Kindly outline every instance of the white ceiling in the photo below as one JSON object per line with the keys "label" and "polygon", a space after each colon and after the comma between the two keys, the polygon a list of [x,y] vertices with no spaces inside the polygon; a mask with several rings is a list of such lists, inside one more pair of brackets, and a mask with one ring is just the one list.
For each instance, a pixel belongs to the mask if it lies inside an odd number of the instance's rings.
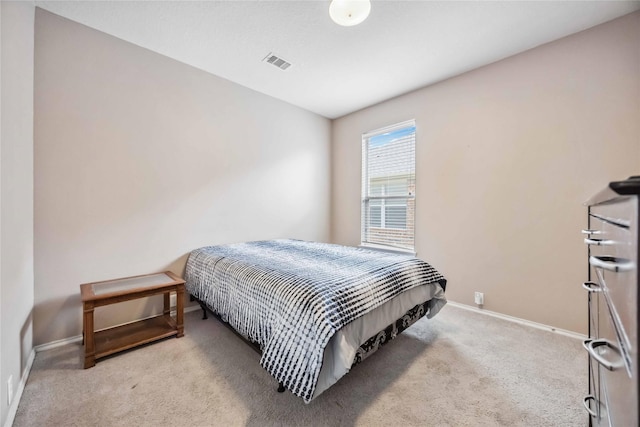
{"label": "white ceiling", "polygon": [[[36,5],[46,10],[188,64],[329,118],[336,118],[387,99],[465,72],[640,9],[640,1],[377,1],[373,0],[370,17],[363,23],[353,27],[341,27],[331,21],[328,14],[329,1],[304,0],[300,1],[54,1],[36,0]],[[293,64],[284,72],[261,60],[271,52]]]}

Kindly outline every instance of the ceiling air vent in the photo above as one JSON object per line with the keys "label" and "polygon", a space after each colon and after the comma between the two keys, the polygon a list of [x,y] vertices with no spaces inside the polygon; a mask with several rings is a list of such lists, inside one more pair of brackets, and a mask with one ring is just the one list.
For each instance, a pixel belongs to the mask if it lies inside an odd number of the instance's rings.
{"label": "ceiling air vent", "polygon": [[290,63],[279,57],[278,57],[272,53],[269,53],[263,60],[263,61],[273,65],[281,69],[281,70],[285,70],[291,66],[291,63]]}

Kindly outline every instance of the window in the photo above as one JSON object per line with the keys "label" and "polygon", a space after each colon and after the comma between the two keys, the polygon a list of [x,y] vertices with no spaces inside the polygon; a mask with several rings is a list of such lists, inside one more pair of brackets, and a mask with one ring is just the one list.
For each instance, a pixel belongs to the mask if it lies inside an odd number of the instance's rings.
{"label": "window", "polygon": [[361,239],[363,245],[381,245],[413,251],[414,247],[415,183],[415,121],[411,120],[364,134],[362,138],[362,194],[361,217]]}

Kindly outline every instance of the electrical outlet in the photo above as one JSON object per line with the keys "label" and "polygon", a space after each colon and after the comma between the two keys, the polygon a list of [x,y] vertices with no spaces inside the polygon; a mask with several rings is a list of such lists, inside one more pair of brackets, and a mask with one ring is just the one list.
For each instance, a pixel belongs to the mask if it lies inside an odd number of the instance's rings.
{"label": "electrical outlet", "polygon": [[478,305],[483,305],[484,303],[484,294],[480,292],[475,292],[475,303]]}
{"label": "electrical outlet", "polygon": [[11,374],[7,382],[7,395],[8,405],[12,405],[11,404],[13,397],[13,377]]}
{"label": "electrical outlet", "polygon": [[177,304],[177,295],[174,293],[170,295],[170,306],[171,308],[175,308]]}

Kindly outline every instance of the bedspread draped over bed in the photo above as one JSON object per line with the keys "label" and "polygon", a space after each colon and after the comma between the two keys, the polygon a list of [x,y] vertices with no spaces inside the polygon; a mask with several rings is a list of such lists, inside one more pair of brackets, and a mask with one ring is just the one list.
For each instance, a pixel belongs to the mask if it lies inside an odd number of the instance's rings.
{"label": "bedspread draped over bed", "polygon": [[[445,286],[446,279],[424,261],[409,256],[337,245],[293,240],[270,240],[199,248],[190,254],[186,269],[186,287],[191,294],[203,301],[243,336],[259,344],[262,350],[261,365],[282,384],[307,403],[312,399],[322,364],[324,348],[335,332],[353,320],[390,300],[400,293],[416,286],[428,284]],[[445,304],[442,300],[434,304],[427,317],[432,317]]]}

